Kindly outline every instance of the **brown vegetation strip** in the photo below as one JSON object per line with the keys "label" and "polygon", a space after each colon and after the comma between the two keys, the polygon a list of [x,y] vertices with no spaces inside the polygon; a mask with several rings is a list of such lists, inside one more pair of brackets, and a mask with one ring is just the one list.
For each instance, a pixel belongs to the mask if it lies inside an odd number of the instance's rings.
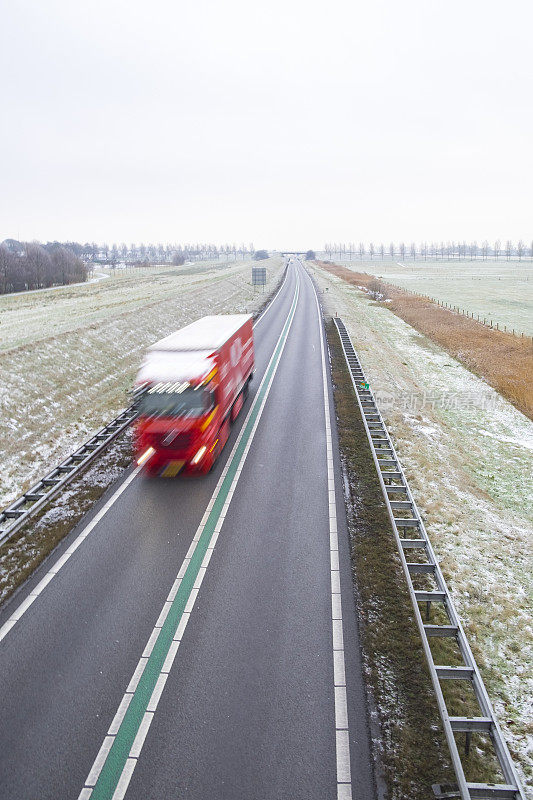
{"label": "brown vegetation strip", "polygon": [[533,346],[530,338],[518,338],[509,333],[489,328],[474,320],[397,287],[366,273],[359,273],[345,267],[327,262],[317,261],[319,266],[353,285],[380,291],[387,300],[387,307],[404,321],[439,345],[471,371],[481,377],[525,415],[533,420]]}

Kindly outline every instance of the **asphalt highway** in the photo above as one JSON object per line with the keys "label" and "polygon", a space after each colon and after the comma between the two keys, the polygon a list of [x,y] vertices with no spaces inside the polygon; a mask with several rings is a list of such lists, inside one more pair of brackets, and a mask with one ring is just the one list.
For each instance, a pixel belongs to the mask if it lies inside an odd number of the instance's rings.
{"label": "asphalt highway", "polygon": [[20,800],[189,798],[196,800],[369,800],[375,796],[364,690],[327,355],[314,288],[301,263],[292,260],[283,287],[254,330],[257,369],[250,394],[213,473],[202,478],[146,479],[131,467],[0,613],[0,678],[0,799]]}

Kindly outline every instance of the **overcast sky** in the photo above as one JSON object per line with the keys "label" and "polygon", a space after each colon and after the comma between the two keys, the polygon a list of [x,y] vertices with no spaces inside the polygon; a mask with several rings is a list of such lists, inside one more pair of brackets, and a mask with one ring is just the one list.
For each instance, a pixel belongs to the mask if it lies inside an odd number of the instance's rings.
{"label": "overcast sky", "polygon": [[521,238],[533,238],[533,5],[530,0],[499,2],[488,0],[267,0],[89,0],[8,0],[0,5],[0,176],[0,238],[94,240],[100,242],[253,242],[258,247],[322,247],[325,242]]}

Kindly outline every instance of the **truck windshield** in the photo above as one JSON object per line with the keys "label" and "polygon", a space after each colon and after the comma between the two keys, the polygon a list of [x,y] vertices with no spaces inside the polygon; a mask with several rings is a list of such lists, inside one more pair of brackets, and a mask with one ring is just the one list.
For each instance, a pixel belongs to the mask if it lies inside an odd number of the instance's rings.
{"label": "truck windshield", "polygon": [[198,417],[210,410],[214,404],[214,393],[207,389],[194,389],[190,387],[179,393],[173,392],[151,393],[147,392],[139,397],[139,413],[143,416],[175,416]]}

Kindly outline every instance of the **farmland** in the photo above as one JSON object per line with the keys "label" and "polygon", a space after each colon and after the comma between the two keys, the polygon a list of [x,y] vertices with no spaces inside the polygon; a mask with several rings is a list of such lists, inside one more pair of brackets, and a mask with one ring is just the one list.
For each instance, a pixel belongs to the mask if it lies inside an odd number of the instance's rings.
{"label": "farmland", "polygon": [[532,661],[530,608],[533,597],[531,546],[533,508],[528,482],[533,444],[533,424],[489,386],[427,338],[390,312],[385,304],[377,304],[361,291],[317,267],[315,271],[328,313],[338,313],[345,322],[393,439],[471,642],[511,750],[518,760],[524,778],[531,781],[533,762],[528,740],[532,732],[527,698],[533,687],[533,677],[527,670]]}
{"label": "farmland", "polygon": [[390,259],[358,260],[349,261],[338,262],[356,271],[382,276],[385,280],[410,291],[424,294],[472,313],[482,319],[491,320],[502,329],[513,330],[533,337],[533,264],[529,261],[480,261],[403,261],[399,263]]}
{"label": "farmland", "polygon": [[118,271],[100,282],[0,298],[0,368],[4,377],[0,393],[0,439],[3,443],[3,472],[0,493],[0,504],[4,505],[35,481],[46,468],[51,468],[128,403],[127,393],[147,344],[205,314],[251,312],[260,305],[282,274],[283,258],[266,261],[268,281],[265,294],[251,286],[251,263],[247,261],[221,265],[216,263],[179,267],[163,267],[135,273]]}

